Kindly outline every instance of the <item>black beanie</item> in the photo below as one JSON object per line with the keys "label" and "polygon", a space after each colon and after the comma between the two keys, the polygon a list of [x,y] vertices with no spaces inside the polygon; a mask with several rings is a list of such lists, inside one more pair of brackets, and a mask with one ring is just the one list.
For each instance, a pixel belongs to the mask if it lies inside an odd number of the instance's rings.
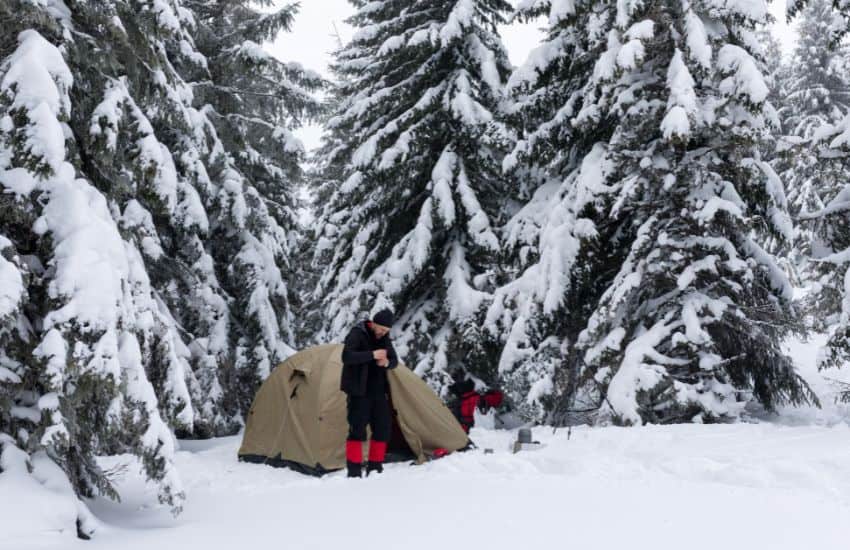
{"label": "black beanie", "polygon": [[383,309],[374,315],[372,321],[377,324],[388,327],[392,327],[394,320],[394,315],[392,311],[388,309]]}

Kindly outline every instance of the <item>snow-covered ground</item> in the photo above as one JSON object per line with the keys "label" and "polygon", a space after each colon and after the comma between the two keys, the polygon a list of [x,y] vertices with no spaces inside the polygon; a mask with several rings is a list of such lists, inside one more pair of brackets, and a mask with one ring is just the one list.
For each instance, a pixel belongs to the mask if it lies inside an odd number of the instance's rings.
{"label": "snow-covered ground", "polygon": [[782,417],[732,425],[687,425],[632,428],[573,428],[570,438],[566,429],[534,428],[534,438],[542,443],[541,448],[513,454],[508,448],[517,435],[514,431],[474,429],[472,436],[480,448],[419,466],[392,464],[381,476],[349,481],[341,471],[317,480],[287,470],[236,462],[239,437],[197,442],[183,441],[176,462],[189,496],[183,514],[175,519],[156,503],[154,490],[141,484],[132,471],[124,474],[120,486],[124,499],[121,505],[98,499],[90,507],[102,522],[93,541],[80,541],[70,532],[22,532],[4,528],[0,534],[2,550],[58,549],[129,550],[288,548],[294,549],[387,548],[519,548],[745,550],[847,549],[850,541],[850,408],[833,404],[829,385],[812,367],[819,339],[789,347],[824,400],[824,410],[788,410]]}

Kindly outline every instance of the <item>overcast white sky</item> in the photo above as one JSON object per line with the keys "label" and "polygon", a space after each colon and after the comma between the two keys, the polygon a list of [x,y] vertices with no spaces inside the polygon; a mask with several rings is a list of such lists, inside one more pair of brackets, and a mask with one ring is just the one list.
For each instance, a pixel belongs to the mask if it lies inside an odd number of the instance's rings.
{"label": "overcast white sky", "polygon": [[[274,43],[266,46],[270,52],[280,59],[287,61],[295,61],[328,76],[328,65],[331,59],[331,52],[338,46],[336,32],[343,42],[347,41],[354,31],[344,21],[355,11],[347,0],[301,0],[301,8],[290,33],[282,33]],[[512,63],[517,66],[522,63],[531,49],[537,45],[542,35],[538,28],[545,24],[545,18],[536,23],[511,25],[500,29]],[[793,42],[793,34],[784,21],[785,0],[771,2],[770,10],[777,19],[777,34],[787,52]],[[313,126],[304,128],[296,132],[309,150],[317,146],[321,136],[321,128]],[[279,0],[278,4],[288,4],[293,0]]]}

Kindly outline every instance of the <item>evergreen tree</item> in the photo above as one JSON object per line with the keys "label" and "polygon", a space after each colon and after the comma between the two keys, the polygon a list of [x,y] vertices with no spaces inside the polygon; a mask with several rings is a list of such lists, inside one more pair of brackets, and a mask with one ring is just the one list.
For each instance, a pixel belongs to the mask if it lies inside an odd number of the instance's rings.
{"label": "evergreen tree", "polygon": [[[550,20],[557,22],[565,12],[583,32],[593,64],[578,85],[580,104],[564,110],[564,135],[594,136],[599,143],[587,151],[587,142],[562,152],[563,157],[581,150],[584,161],[563,180],[563,190],[553,195],[555,206],[544,223],[538,242],[545,245],[538,262],[523,274],[536,285],[548,276],[558,283],[540,304],[563,308],[582,327],[575,341],[562,339],[559,348],[575,345],[575,365],[565,353],[567,370],[576,369],[574,399],[599,405],[601,416],[621,423],[711,421],[737,417],[746,403],[756,400],[770,410],[783,403],[817,402],[778,345],[794,324],[790,284],[756,237],[767,232],[787,238],[791,230],[781,183],[760,154],[766,134],[765,110],[768,91],[760,71],[754,29],[767,21],[765,4],[668,2],[621,3],[608,9],[593,1],[588,3],[551,3]],[[584,277],[603,287],[586,303]],[[565,65],[582,58],[567,50]]]}
{"label": "evergreen tree", "polygon": [[[341,132],[325,132],[320,146],[310,158],[310,166],[308,174],[308,184],[304,190],[308,197],[309,224],[300,243],[298,255],[310,259],[307,263],[301,265],[300,276],[295,290],[305,298],[305,306],[300,310],[298,341],[311,342],[316,341],[316,335],[322,333],[325,322],[325,311],[317,299],[319,282],[335,254],[334,229],[322,215],[330,212],[329,206],[336,190],[345,178],[346,163],[344,157],[346,135]],[[343,101],[343,87],[338,83],[331,83],[327,91],[324,106],[323,124],[327,123],[330,114],[339,111]],[[339,49],[343,47],[340,40]]]}
{"label": "evergreen tree", "polygon": [[783,105],[779,112],[784,128],[786,146],[777,165],[781,166],[780,174],[786,186],[791,214],[798,219],[796,235],[788,254],[803,283],[813,276],[809,261],[813,239],[813,223],[806,220],[814,213],[821,211],[828,200],[835,195],[843,184],[841,171],[835,163],[821,161],[810,140],[824,125],[837,123],[850,111],[850,77],[846,65],[847,47],[832,44],[833,31],[840,23],[840,18],[828,0],[813,0],[800,12],[799,37],[789,64],[787,81],[781,101]]}
{"label": "evergreen tree", "polygon": [[[537,420],[566,421],[562,414],[570,405],[579,356],[574,344],[595,304],[616,270],[616,249],[596,246],[600,241],[610,245],[618,224],[595,223],[597,183],[588,178],[576,179],[583,160],[588,172],[601,160],[593,144],[607,140],[611,130],[602,126],[587,132],[578,130],[572,121],[583,106],[586,82],[605,46],[605,36],[598,31],[603,16],[589,2],[567,3],[533,0],[519,3],[518,13],[521,18],[532,19],[545,15],[550,23],[545,40],[512,75],[508,83],[510,120],[522,132],[512,153],[505,159],[504,167],[515,183],[513,201],[520,206],[503,229],[504,266],[501,283],[488,309],[485,327],[502,342],[499,369],[506,391],[523,416]],[[597,241],[585,238],[604,232]]]}
{"label": "evergreen tree", "polygon": [[[296,340],[294,309],[299,306],[292,279],[300,266],[293,265],[293,252],[299,231],[296,210],[297,187],[303,184],[303,147],[291,130],[320,113],[320,105],[313,93],[324,85],[322,78],[295,63],[285,63],[264,52],[259,44],[290,28],[298,5],[287,5],[272,13],[261,13],[250,2],[189,2],[185,4],[193,16],[192,35],[202,63],[188,61],[180,65],[180,73],[192,83],[194,104],[210,121],[221,153],[207,169],[210,180],[226,182],[225,186],[211,188],[205,199],[211,222],[208,247],[221,289],[229,297],[230,319],[226,341],[208,348],[213,339],[205,326],[200,327],[196,348],[204,351],[199,367],[206,371],[215,370],[215,365],[227,365],[221,373],[205,375],[205,388],[223,385],[220,402],[225,422],[216,422],[216,433],[232,431],[228,426],[247,412],[259,384],[275,365],[291,353]],[[183,303],[186,299],[178,293],[171,298],[173,303]],[[259,7],[270,6],[273,2],[260,2]]]}
{"label": "evergreen tree", "polygon": [[833,46],[830,41],[831,33],[840,24],[841,18],[833,9],[829,0],[811,0],[800,13],[797,29],[799,38],[795,45],[789,64],[787,84],[779,112],[785,134],[808,138],[823,124],[838,121],[850,110],[850,88],[846,65],[847,47],[843,45]]}
{"label": "evergreen tree", "polygon": [[706,2],[627,4],[619,6],[608,23],[608,49],[597,61],[577,123],[580,128],[613,122],[615,127],[604,154],[608,164],[606,182],[611,189],[609,217],[628,219],[629,250],[616,277],[599,302],[577,344],[584,353],[581,377],[585,390],[601,400],[603,413],[622,423],[720,420],[737,417],[748,402],[757,401],[770,411],[782,403],[798,404],[818,401],[780,348],[781,339],[795,327],[791,285],[757,238],[767,232],[789,239],[792,233],[781,182],[761,156],[760,145],[767,133],[765,113],[768,90],[760,71],[754,30],[768,19],[766,4]]}
{"label": "evergreen tree", "polygon": [[813,266],[814,281],[807,297],[807,303],[817,328],[829,332],[829,340],[818,356],[819,368],[843,367],[850,358],[850,307],[847,276],[850,245],[850,224],[848,218],[850,207],[850,186],[846,182],[850,181],[850,114],[834,124],[825,124],[818,129],[810,142],[814,161],[820,165],[818,171],[829,175],[826,183],[832,183],[832,188],[824,191],[824,207],[806,216],[812,225],[811,258]]}
{"label": "evergreen tree", "polygon": [[[56,42],[72,50],[71,15],[43,13],[39,4],[4,5],[0,13],[6,21],[13,21],[16,40],[0,53],[0,196],[3,291],[2,297],[0,430],[4,456],[13,446],[33,456],[44,454],[64,471],[77,495],[89,497],[99,494],[117,498],[114,487],[95,459],[100,455],[129,453],[138,457],[147,476],[158,485],[160,500],[179,510],[184,495],[172,461],[174,438],[159,413],[157,400],[144,368],[151,362],[146,343],[170,328],[164,325],[138,250],[122,236],[106,198],[78,170],[80,158],[71,125],[74,116],[70,92],[78,83]],[[79,530],[87,536],[85,505],[80,504]]]}
{"label": "evergreen tree", "polygon": [[[822,116],[811,121],[811,138],[809,142],[811,162],[816,165],[813,187],[817,185],[816,193],[825,206],[804,216],[813,224],[812,232],[811,255],[815,280],[811,287],[808,301],[819,328],[828,330],[829,336],[827,343],[818,355],[818,366],[822,369],[843,366],[850,358],[850,308],[848,280],[848,250],[850,246],[850,227],[847,216],[850,204],[850,186],[846,183],[850,177],[850,113],[839,120],[830,120]],[[811,13],[820,13],[822,19],[830,21],[828,28],[833,39],[829,48],[841,48],[841,40],[850,30],[850,4],[845,0],[833,0],[833,13],[829,16],[824,8],[817,5],[811,8]],[[789,17],[804,11],[811,2],[797,2],[788,5]],[[809,24],[810,32],[824,32],[824,25]],[[850,400],[850,393],[844,392],[843,399]],[[824,182],[816,180],[818,174]]]}
{"label": "evergreen tree", "polygon": [[771,25],[763,25],[756,28],[756,33],[763,50],[763,57],[760,59],[764,78],[769,90],[768,99],[772,106],[782,106],[782,100],[787,94],[788,81],[790,80],[789,65],[783,57],[783,51]]}
{"label": "evergreen tree", "polygon": [[[765,119],[770,129],[770,135],[766,135],[760,142],[763,161],[768,162],[786,185],[786,195],[788,189],[787,170],[794,155],[795,144],[796,140],[782,135],[782,122],[780,114],[773,106],[781,106],[788,92],[787,88],[790,80],[789,63],[784,58],[780,45],[770,25],[762,25],[756,29],[756,35],[763,50],[763,55],[758,59],[765,82],[769,90],[768,99],[764,106]],[[775,238],[769,231],[758,237],[764,240],[766,250],[776,256],[776,260],[794,286],[800,286],[802,257],[801,251],[806,241],[799,228],[795,225],[793,239]],[[790,203],[789,207],[792,211],[795,207]]]}
{"label": "evergreen tree", "polygon": [[[828,33],[832,47],[837,46],[850,31],[850,0],[832,0],[831,2],[834,13],[836,17],[832,20],[832,24],[825,29]],[[789,21],[808,7],[812,0],[786,0],[786,14]]]}
{"label": "evergreen tree", "polygon": [[[245,148],[229,149],[220,137],[209,108],[197,99],[189,79],[210,64],[193,46],[198,24],[191,12],[180,6],[164,11],[143,10],[138,16],[131,13],[132,6],[116,5],[115,11],[93,12],[111,32],[108,49],[95,40],[78,40],[74,52],[81,72],[86,75],[74,100],[82,119],[78,133],[83,167],[98,187],[114,201],[124,230],[137,242],[161,306],[161,314],[174,328],[171,335],[161,335],[151,342],[148,372],[168,421],[181,436],[206,436],[237,431],[255,389],[272,365],[290,352],[279,327],[278,310],[284,312],[285,283],[275,261],[282,257],[284,235],[262,198],[233,159]],[[144,46],[144,36],[161,36],[161,43]],[[96,55],[102,49],[111,55]]]}
{"label": "evergreen tree", "polygon": [[329,123],[330,138],[320,160],[325,181],[334,188],[320,216],[315,258],[330,257],[316,293],[327,319],[318,339],[337,339],[372,308],[392,306],[401,317],[394,338],[400,355],[436,388],[444,388],[451,381],[448,372],[459,368],[485,379],[496,378],[479,322],[493,279],[493,256],[499,246],[493,227],[499,220],[499,198],[505,189],[500,172],[500,144],[507,138],[498,120],[504,82],[510,68],[505,50],[495,30],[511,7],[503,0],[384,0],[376,2],[353,1],[359,11],[349,20],[358,30],[350,44],[337,53],[334,69],[339,78],[342,102]]}
{"label": "evergreen tree", "polygon": [[[298,117],[317,108],[309,93],[321,80],[297,67],[263,57],[248,36],[262,40],[292,17],[255,16],[256,28],[247,14],[215,23],[232,59],[211,61],[195,46],[210,28],[175,0],[156,2],[75,3],[63,9],[14,0],[0,1],[0,13],[10,39],[0,43],[0,283],[0,453],[42,464],[44,455],[64,471],[76,496],[118,495],[94,457],[128,453],[139,458],[149,478],[159,485],[161,500],[179,510],[183,495],[172,461],[174,430],[183,435],[205,436],[237,430],[258,382],[291,350],[291,314],[284,274],[289,244],[292,182],[298,182],[300,150],[290,132]],[[240,86],[252,87],[261,101],[240,101]],[[206,95],[209,86],[229,88],[231,105],[224,93]],[[82,536],[91,529],[81,503]]]}

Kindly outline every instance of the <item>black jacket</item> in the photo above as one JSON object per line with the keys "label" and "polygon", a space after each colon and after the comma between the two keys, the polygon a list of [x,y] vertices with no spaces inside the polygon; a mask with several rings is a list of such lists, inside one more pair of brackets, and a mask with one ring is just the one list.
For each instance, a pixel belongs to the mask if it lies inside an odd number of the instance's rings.
{"label": "black jacket", "polygon": [[368,375],[371,370],[385,376],[384,367],[378,367],[371,352],[378,349],[386,349],[389,364],[385,369],[392,369],[397,367],[399,361],[388,334],[378,341],[368,328],[364,320],[353,327],[345,339],[342,354],[342,360],[343,364],[340,387],[341,390],[351,396],[364,396],[367,392]]}

